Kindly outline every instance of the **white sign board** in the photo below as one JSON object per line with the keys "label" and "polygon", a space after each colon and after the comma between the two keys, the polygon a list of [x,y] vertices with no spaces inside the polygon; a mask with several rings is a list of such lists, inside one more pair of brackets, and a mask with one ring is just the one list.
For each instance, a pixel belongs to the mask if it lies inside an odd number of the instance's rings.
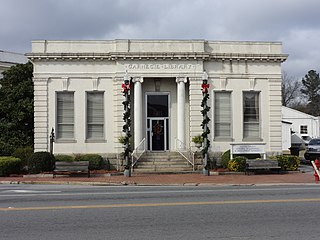
{"label": "white sign board", "polygon": [[265,143],[261,144],[231,144],[231,159],[233,159],[233,154],[263,154],[265,159]]}

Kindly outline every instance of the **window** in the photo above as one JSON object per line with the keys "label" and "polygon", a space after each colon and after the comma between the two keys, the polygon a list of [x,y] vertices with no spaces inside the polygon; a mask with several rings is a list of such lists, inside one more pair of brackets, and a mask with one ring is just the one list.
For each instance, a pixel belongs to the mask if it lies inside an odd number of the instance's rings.
{"label": "window", "polygon": [[300,128],[300,134],[308,134],[308,126],[306,125],[301,125]]}
{"label": "window", "polygon": [[87,92],[87,139],[90,140],[100,140],[104,139],[104,93],[102,92]]}
{"label": "window", "polygon": [[74,93],[72,92],[57,92],[56,96],[57,98],[57,139],[74,139]]}
{"label": "window", "polygon": [[214,95],[214,132],[215,138],[231,138],[231,121],[232,123],[231,114],[231,92],[215,92]]}
{"label": "window", "polygon": [[244,139],[256,139],[260,138],[260,127],[259,106],[259,92],[244,92],[243,95],[243,131]]}

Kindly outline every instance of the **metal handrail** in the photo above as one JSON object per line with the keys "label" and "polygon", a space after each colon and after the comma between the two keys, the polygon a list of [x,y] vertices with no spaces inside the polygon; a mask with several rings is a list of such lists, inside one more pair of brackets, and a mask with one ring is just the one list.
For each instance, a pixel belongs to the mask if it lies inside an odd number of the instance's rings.
{"label": "metal handrail", "polygon": [[176,138],[176,151],[192,165],[193,169],[193,171],[195,171],[194,154],[194,152],[190,149],[192,148],[187,148],[185,143],[180,140]]}
{"label": "metal handrail", "polygon": [[132,167],[136,166],[135,165],[141,157],[146,150],[145,137],[134,150],[131,155],[132,159]]}

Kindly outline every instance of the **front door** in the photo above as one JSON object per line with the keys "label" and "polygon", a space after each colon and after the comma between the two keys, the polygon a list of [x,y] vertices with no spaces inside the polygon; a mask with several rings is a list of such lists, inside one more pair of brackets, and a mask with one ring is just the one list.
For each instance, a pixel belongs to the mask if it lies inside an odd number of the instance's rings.
{"label": "front door", "polygon": [[169,94],[162,94],[156,93],[158,94],[147,94],[147,127],[146,125],[147,133],[147,149],[150,151],[164,151],[168,150],[169,142]]}

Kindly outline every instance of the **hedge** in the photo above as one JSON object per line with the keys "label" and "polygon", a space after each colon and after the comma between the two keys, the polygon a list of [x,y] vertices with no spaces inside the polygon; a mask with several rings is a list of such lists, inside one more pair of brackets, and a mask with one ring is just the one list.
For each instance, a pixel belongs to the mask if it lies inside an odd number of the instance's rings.
{"label": "hedge", "polygon": [[231,160],[229,160],[228,164],[228,168],[230,171],[237,172],[244,172],[246,167],[246,162],[247,158],[243,156],[238,156],[236,157]]}
{"label": "hedge", "polygon": [[97,170],[102,169],[103,165],[103,160],[102,156],[101,156],[97,154],[85,154],[83,155],[78,155],[75,157],[75,161],[89,161],[89,170]]}
{"label": "hedge", "polygon": [[22,161],[21,159],[9,156],[10,157],[0,157],[0,175],[1,177],[8,176],[11,174],[18,174],[20,171],[20,169]]}
{"label": "hedge", "polygon": [[54,167],[55,161],[54,156],[48,152],[35,152],[30,158],[28,162],[28,169],[29,173],[38,174],[36,173],[47,172],[52,171]]}
{"label": "hedge", "polygon": [[75,161],[75,158],[73,156],[69,155],[55,155],[54,158],[55,156],[55,161],[67,162],[71,162]]}

